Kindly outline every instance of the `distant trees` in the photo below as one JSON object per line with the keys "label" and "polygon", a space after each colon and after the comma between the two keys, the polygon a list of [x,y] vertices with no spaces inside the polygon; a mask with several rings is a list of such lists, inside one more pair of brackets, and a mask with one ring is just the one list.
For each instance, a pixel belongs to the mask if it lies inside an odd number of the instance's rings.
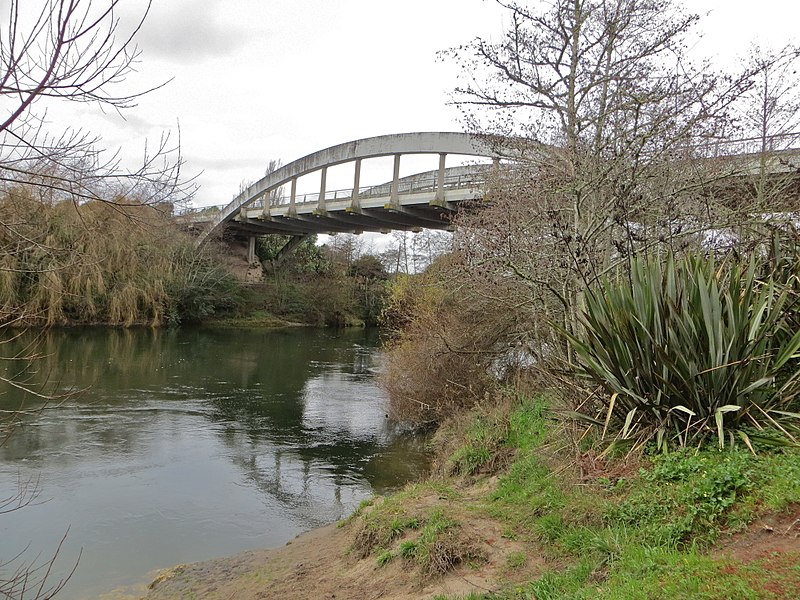
{"label": "distant trees", "polygon": [[407,274],[421,273],[427,269],[437,258],[450,251],[451,247],[452,233],[443,231],[428,229],[414,232],[402,230],[392,231],[389,242],[380,254],[382,260],[387,270],[395,274],[403,273]]}
{"label": "distant trees", "polygon": [[774,212],[785,208],[794,209],[786,202],[796,184],[794,173],[800,166],[800,161],[779,155],[780,151],[797,146],[800,139],[800,48],[789,45],[777,51],[752,45],[745,67],[752,73],[752,85],[746,90],[737,106],[743,136],[750,139],[745,143],[731,149],[729,153],[754,153],[758,155],[758,172],[747,185],[740,186],[741,192],[751,196],[750,204],[765,212]]}

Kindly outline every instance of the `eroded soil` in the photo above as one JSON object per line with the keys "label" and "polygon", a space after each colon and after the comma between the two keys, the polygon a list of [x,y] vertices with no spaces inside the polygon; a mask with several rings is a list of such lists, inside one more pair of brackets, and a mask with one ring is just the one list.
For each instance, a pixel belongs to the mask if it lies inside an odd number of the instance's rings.
{"label": "eroded soil", "polygon": [[[175,567],[162,572],[150,586],[145,600],[200,599],[226,599],[247,600],[258,599],[417,600],[440,595],[457,596],[477,592],[493,591],[534,578],[546,567],[542,554],[530,546],[504,537],[502,525],[476,512],[462,512],[462,525],[468,534],[478,539],[487,560],[481,564],[463,565],[443,576],[424,578],[415,564],[397,557],[381,567],[373,554],[360,560],[352,546],[358,525],[356,521],[342,526],[332,525],[303,534],[282,548],[247,552],[225,558]],[[794,588],[800,559],[800,506],[793,506],[787,512],[760,518],[745,531],[721,542],[713,551],[714,555],[730,561],[729,568],[740,574],[751,574],[772,598],[794,598],[787,586]],[[421,505],[434,503],[436,498],[422,497],[417,500]],[[524,565],[509,559],[525,555]]]}

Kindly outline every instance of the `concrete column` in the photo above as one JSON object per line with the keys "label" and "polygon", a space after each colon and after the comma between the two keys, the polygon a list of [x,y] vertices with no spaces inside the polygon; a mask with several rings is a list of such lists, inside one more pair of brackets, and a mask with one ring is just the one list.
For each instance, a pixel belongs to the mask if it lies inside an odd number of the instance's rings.
{"label": "concrete column", "polygon": [[358,211],[360,208],[359,194],[360,190],[360,179],[362,158],[360,158],[355,160],[353,189],[351,199],[351,210]]}
{"label": "concrete column", "polygon": [[323,167],[321,170],[320,189],[317,212],[324,213],[326,212],[326,204],[325,199],[326,189],[327,167]]}
{"label": "concrete column", "polygon": [[444,192],[444,188],[446,168],[446,153],[439,153],[439,163],[435,199],[435,205],[443,206],[445,201]]}
{"label": "concrete column", "polygon": [[399,182],[400,162],[401,154],[394,154],[394,160],[393,179],[391,184],[390,203],[392,206],[399,207],[400,204],[399,199]]}
{"label": "concrete column", "polygon": [[268,192],[262,196],[263,202],[262,215],[262,219],[269,219],[271,206],[270,205],[270,193]]}
{"label": "concrete column", "polygon": [[251,235],[248,241],[249,242],[248,247],[248,265],[252,265],[256,263],[256,254],[255,250],[256,246],[256,237]]}
{"label": "concrete column", "polygon": [[296,202],[297,180],[297,176],[291,180],[290,202],[288,212],[289,215],[294,216],[296,215]]}

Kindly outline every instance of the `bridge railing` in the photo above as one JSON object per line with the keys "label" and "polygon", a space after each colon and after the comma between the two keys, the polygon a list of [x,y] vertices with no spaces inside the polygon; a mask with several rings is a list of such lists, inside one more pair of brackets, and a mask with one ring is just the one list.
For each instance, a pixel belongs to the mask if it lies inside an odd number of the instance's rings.
{"label": "bridge railing", "polygon": [[717,157],[730,157],[754,155],[764,152],[778,152],[796,149],[800,149],[800,132],[791,132],[782,134],[772,135],[765,137],[754,137],[730,140],[720,140],[710,143],[701,144],[693,148],[699,155],[710,158]]}
{"label": "bridge railing", "polygon": [[[478,187],[485,183],[487,177],[482,173],[475,174],[462,174],[446,176],[443,183],[444,190]],[[436,191],[438,183],[438,177],[431,177],[398,182],[398,191],[399,195]],[[387,196],[391,195],[391,184],[387,183],[376,186],[368,187],[359,190],[359,199],[366,199]],[[325,201],[352,200],[353,194],[353,188],[342,189],[325,191]],[[320,194],[316,193],[298,194],[295,198],[295,205],[312,204],[319,204]],[[290,204],[291,196],[283,195],[278,198],[272,198],[269,204],[273,207],[286,206]],[[247,206],[249,208],[256,209],[264,207],[265,196],[263,196]]]}

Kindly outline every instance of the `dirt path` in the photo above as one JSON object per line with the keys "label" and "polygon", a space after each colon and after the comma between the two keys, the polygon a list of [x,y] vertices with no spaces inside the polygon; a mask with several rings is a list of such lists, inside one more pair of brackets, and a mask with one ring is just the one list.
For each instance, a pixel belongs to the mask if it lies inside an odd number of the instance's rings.
{"label": "dirt path", "polygon": [[432,597],[437,594],[461,594],[492,589],[492,578],[497,570],[490,564],[481,569],[463,568],[449,575],[426,584],[408,565],[401,563],[379,566],[374,558],[359,560],[350,557],[347,551],[351,542],[351,535],[347,528],[338,528],[334,524],[302,535],[282,548],[271,550],[249,551],[230,557],[182,566],[167,570],[152,584],[146,600],[159,600],[191,598],[244,600],[277,598],[286,599],[358,599],[413,600]]}
{"label": "dirt path", "polygon": [[[179,566],[163,572],[151,585],[145,600],[200,599],[246,600],[259,599],[416,600],[437,595],[464,595],[474,592],[494,591],[510,583],[528,580],[543,568],[543,562],[521,543],[504,537],[501,523],[451,504],[450,509],[462,511],[461,529],[479,544],[481,555],[487,558],[478,564],[461,565],[445,575],[424,578],[416,562],[396,557],[381,567],[373,554],[362,559],[351,548],[359,525],[357,520],[341,526],[332,525],[303,534],[282,548],[246,552],[226,558]],[[410,509],[423,510],[441,500],[429,495],[422,495],[411,501]],[[525,561],[512,561],[511,557],[527,556]]]}

